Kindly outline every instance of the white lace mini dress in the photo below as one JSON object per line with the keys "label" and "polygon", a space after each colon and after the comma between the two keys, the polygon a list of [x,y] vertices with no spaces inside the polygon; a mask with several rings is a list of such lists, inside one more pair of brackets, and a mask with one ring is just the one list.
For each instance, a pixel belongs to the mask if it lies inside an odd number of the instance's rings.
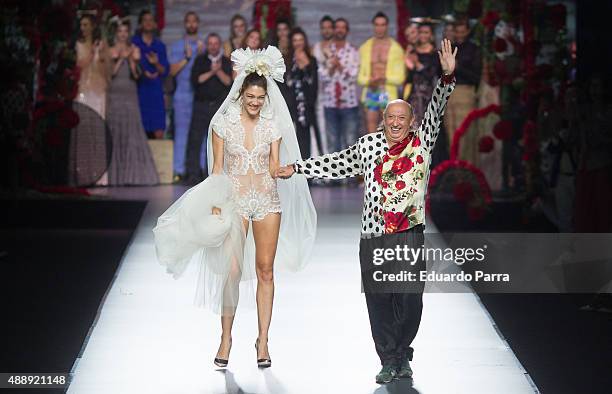
{"label": "white lace mini dress", "polygon": [[247,132],[242,124],[239,109],[234,106],[229,106],[227,110],[213,126],[214,132],[224,140],[224,170],[231,180],[233,187],[232,197],[237,211],[244,219],[256,221],[261,220],[269,213],[278,213],[282,212],[276,181],[271,175],[269,169],[270,149],[271,143],[281,138],[281,133],[275,126],[271,119],[262,112],[255,126],[251,132]]}

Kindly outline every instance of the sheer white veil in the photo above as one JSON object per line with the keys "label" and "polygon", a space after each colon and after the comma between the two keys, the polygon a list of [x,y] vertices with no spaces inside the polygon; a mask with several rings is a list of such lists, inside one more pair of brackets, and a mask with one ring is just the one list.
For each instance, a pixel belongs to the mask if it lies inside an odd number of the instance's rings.
{"label": "sheer white veil", "polygon": [[[285,66],[281,52],[275,46],[269,46],[263,50],[237,49],[232,52],[231,57],[233,68],[237,73],[229,94],[213,117],[208,130],[207,156],[209,176],[213,168],[212,133],[214,124],[221,124],[223,115],[230,107],[240,110],[239,93],[245,78],[250,72],[256,72],[267,79],[267,99],[262,111],[272,119],[282,136],[280,147],[280,165],[290,164],[301,158],[294,125],[286,103],[276,82],[283,82]],[[317,217],[305,176],[295,175],[288,179],[277,179],[277,185],[282,211],[279,239],[275,261],[275,267],[295,271],[302,269],[308,262],[315,238]],[[244,257],[246,261],[255,261],[255,247],[251,229],[247,236]]]}

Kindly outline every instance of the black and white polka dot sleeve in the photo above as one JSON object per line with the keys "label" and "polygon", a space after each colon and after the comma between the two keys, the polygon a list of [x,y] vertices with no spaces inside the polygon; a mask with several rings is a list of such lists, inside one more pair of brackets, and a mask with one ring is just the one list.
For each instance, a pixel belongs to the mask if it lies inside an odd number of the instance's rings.
{"label": "black and white polka dot sleeve", "polygon": [[440,131],[442,117],[444,113],[448,99],[455,86],[455,80],[454,75],[440,77],[432,93],[432,97],[427,106],[422,122],[418,131],[419,137],[429,152],[431,153]]}
{"label": "black and white polka dot sleeve", "polygon": [[358,142],[348,148],[341,151],[322,155],[317,157],[297,161],[294,167],[297,173],[303,174],[308,178],[339,179],[361,175],[363,174],[363,169],[362,158],[359,148],[360,142]]}

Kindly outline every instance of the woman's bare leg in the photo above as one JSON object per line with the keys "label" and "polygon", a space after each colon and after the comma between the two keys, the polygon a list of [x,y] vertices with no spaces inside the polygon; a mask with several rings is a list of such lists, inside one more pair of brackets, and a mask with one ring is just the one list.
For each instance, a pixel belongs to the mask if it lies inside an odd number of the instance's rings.
{"label": "woman's bare leg", "polygon": [[268,339],[268,334],[272,313],[274,291],[273,272],[273,265],[276,252],[281,219],[281,215],[277,213],[270,213],[263,219],[259,221],[253,222],[253,232],[256,249],[256,271],[258,280],[256,297],[258,313],[258,331],[259,349],[257,358],[270,358],[267,345]]}
{"label": "woman's bare leg", "polygon": [[366,121],[367,133],[371,133],[375,132],[380,122],[380,111],[373,111],[369,109],[366,109],[365,114],[366,112]]}
{"label": "woman's bare leg", "polygon": [[[221,341],[216,357],[227,360],[229,358],[229,354],[231,346],[231,341],[232,339],[231,334],[234,318],[234,314],[229,311],[227,315],[225,309],[221,318],[222,334]],[[245,231],[245,234],[248,233],[249,221],[242,219]],[[234,275],[241,274],[241,272],[236,272],[240,267],[232,267],[230,275]],[[239,281],[233,285],[239,286]],[[226,286],[230,286],[232,284],[226,284]],[[232,291],[229,289],[223,289],[225,290]]]}

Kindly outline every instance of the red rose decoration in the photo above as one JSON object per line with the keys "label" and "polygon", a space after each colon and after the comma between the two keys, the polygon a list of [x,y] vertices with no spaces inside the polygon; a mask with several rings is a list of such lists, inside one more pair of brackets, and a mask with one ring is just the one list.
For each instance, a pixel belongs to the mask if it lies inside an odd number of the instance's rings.
{"label": "red rose decoration", "polygon": [[493,131],[494,136],[499,139],[501,140],[505,140],[509,139],[512,135],[513,134],[513,130],[512,123],[508,120],[501,120],[495,124]]}
{"label": "red rose decoration", "polygon": [[507,49],[507,43],[505,39],[500,38],[496,38],[493,44],[494,50],[499,53],[502,53],[506,51]]}
{"label": "red rose decoration", "polygon": [[404,173],[408,171],[413,167],[413,163],[409,158],[404,156],[394,161],[393,165],[392,166],[392,171],[397,175],[403,174]]}
{"label": "red rose decoration", "polygon": [[382,164],[378,164],[374,169],[374,179],[380,184],[382,184]]}
{"label": "red rose decoration", "polygon": [[424,161],[422,156],[421,155],[417,155],[416,160],[417,163],[420,164],[424,162],[422,161]]}
{"label": "red rose decoration", "polygon": [[421,141],[420,140],[418,137],[415,137],[412,142],[412,146],[415,147],[417,147],[421,145]]}
{"label": "red rose decoration", "polygon": [[400,180],[398,180],[395,184],[395,186],[397,190],[401,190],[404,189],[406,185],[404,181]]}
{"label": "red rose decoration", "polygon": [[461,202],[465,202],[472,198],[474,192],[471,183],[466,181],[462,181],[455,184],[453,188],[453,194],[456,200]]}
{"label": "red rose decoration", "polygon": [[494,140],[492,137],[488,136],[484,136],[480,138],[479,143],[479,152],[483,153],[487,153],[492,151],[494,147]]}
{"label": "red rose decoration", "polygon": [[384,212],[385,229],[385,233],[392,233],[404,230],[408,228],[409,223],[406,216],[401,212]]}
{"label": "red rose decoration", "polygon": [[65,129],[71,129],[78,125],[79,121],[79,117],[77,113],[71,109],[66,107],[59,115],[58,120],[58,126]]}
{"label": "red rose decoration", "polygon": [[498,13],[494,11],[488,11],[482,19],[481,22],[488,30],[492,30],[500,19],[500,17]]}
{"label": "red rose decoration", "polygon": [[[386,182],[382,182],[381,185],[383,188],[388,188],[388,183]],[[391,194],[390,192],[389,194]]]}

